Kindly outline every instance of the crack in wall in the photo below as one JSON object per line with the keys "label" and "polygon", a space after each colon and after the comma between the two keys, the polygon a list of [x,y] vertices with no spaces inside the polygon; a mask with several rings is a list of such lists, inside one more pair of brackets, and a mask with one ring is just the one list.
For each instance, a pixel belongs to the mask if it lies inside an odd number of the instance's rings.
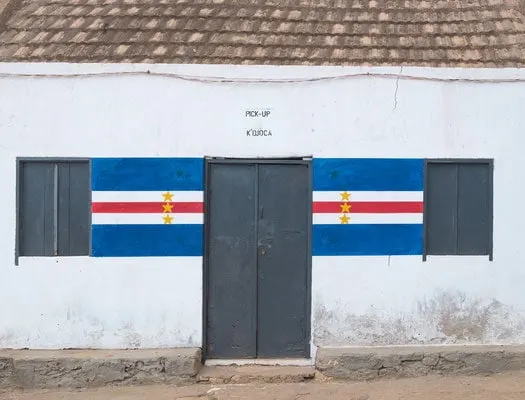
{"label": "crack in wall", "polygon": [[403,72],[403,66],[401,66],[400,69],[399,73],[396,80],[394,96],[394,102],[393,111],[395,111],[397,110],[398,100],[398,95],[400,79]]}

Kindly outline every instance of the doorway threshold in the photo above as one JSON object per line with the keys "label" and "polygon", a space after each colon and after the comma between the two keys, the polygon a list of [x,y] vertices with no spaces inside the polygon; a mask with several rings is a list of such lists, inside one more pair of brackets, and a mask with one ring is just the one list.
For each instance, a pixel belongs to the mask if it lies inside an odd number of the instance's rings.
{"label": "doorway threshold", "polygon": [[301,359],[262,359],[211,359],[205,360],[204,365],[207,366],[242,366],[249,365],[272,366],[314,366],[314,358],[305,359],[301,358]]}
{"label": "doorway threshold", "polygon": [[[303,365],[305,366],[275,364],[275,362],[289,362],[294,360],[273,360],[274,363],[270,365],[252,364],[236,365],[216,365],[212,366],[206,365],[201,369],[197,377],[197,381],[202,383],[221,384],[244,384],[257,382],[278,383],[282,383],[303,382],[314,379],[316,371],[314,365]],[[223,360],[233,363],[241,360]]]}

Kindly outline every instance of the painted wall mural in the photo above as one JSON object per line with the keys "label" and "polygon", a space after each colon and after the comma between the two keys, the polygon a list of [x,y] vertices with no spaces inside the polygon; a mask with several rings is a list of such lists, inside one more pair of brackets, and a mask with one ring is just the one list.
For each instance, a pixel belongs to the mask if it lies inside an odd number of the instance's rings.
{"label": "painted wall mural", "polygon": [[424,159],[325,159],[313,159],[313,256],[374,255],[420,255],[423,250],[423,183]]}
{"label": "painted wall mural", "polygon": [[[204,160],[200,158],[97,158],[92,160],[92,256],[101,257],[172,256],[203,256],[203,176]],[[313,160],[313,256],[421,255],[423,247],[423,159],[364,159],[318,158]]]}
{"label": "painted wall mural", "polygon": [[97,158],[92,160],[92,256],[99,257],[170,256],[201,256],[203,252],[203,158]]}

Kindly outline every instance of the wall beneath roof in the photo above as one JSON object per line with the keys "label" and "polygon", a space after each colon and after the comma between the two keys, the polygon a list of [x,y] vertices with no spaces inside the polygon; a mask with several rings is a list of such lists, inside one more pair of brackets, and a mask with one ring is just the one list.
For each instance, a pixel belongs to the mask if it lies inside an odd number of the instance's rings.
{"label": "wall beneath roof", "polygon": [[[361,157],[453,157],[494,158],[494,262],[485,257],[432,257],[424,264],[419,256],[363,257],[315,257],[313,261],[312,326],[315,346],[457,343],[525,343],[525,272],[522,236],[525,214],[521,213],[525,176],[522,160],[525,141],[525,83],[494,84],[454,83],[366,78],[285,84],[205,83],[153,76],[124,76],[80,78],[12,78],[0,77],[0,175],[3,188],[0,205],[0,347],[58,348],[67,347],[153,347],[200,346],[202,333],[202,258],[21,258],[19,267],[14,265],[16,199],[15,184],[15,160],[17,156],[83,157],[172,156],[196,157],[209,156],[261,157],[268,156]],[[181,66],[120,66],[25,64],[0,64],[0,73],[79,73],[141,69],[206,76],[252,77],[309,77],[367,72],[400,72],[396,69]],[[524,70],[439,70],[408,68],[403,73],[431,77],[525,78]],[[271,109],[267,119],[245,117],[246,109]],[[272,136],[248,137],[245,131],[252,128],[271,129]]]}

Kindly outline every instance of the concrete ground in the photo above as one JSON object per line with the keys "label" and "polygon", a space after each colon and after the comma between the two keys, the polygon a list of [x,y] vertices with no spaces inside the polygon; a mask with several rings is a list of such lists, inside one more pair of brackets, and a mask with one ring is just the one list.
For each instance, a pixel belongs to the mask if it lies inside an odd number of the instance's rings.
{"label": "concrete ground", "polygon": [[183,387],[163,386],[115,387],[92,390],[72,391],[43,391],[9,392],[0,393],[1,400],[131,400],[225,400],[229,399],[274,400],[316,400],[320,399],[335,400],[521,400],[525,399],[525,371],[483,377],[428,377],[370,382],[320,382],[316,380],[305,383],[286,383],[274,384],[252,383],[241,385],[208,385],[200,384]]}

